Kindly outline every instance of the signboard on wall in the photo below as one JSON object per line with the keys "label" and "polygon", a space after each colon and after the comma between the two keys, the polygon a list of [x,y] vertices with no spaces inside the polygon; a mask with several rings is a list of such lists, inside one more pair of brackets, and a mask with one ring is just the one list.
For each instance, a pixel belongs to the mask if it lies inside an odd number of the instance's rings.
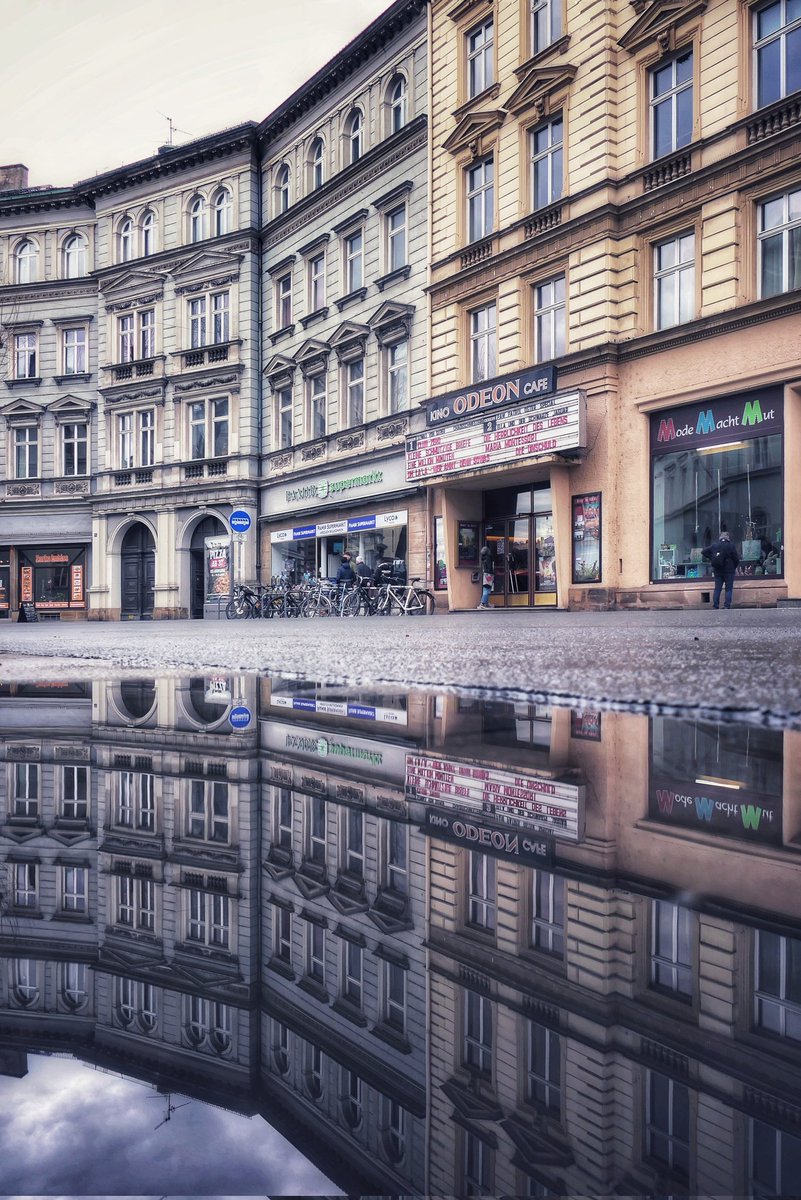
{"label": "signboard on wall", "polygon": [[403,461],[398,453],[391,457],[380,460],[374,468],[360,471],[352,466],[323,476],[313,476],[271,487],[266,494],[264,504],[264,515],[281,515],[293,512],[334,506],[339,502],[355,503],[362,499],[369,501],[371,496],[379,498],[404,486],[405,482]]}
{"label": "signboard on wall", "polygon": [[500,407],[553,393],[556,386],[556,371],[554,366],[541,364],[517,374],[485,380],[466,389],[459,389],[441,395],[429,401],[425,407],[428,427],[438,426],[462,417],[482,415],[490,409]]}
{"label": "signboard on wall", "polygon": [[652,454],[661,454],[691,448],[721,445],[782,432],[783,425],[782,388],[757,390],[656,412],[650,415],[650,441]]}
{"label": "signboard on wall", "polygon": [[406,479],[414,482],[582,448],[586,445],[586,400],[583,392],[575,390],[488,413],[483,419],[469,420],[407,436],[406,443]]}
{"label": "signboard on wall", "polygon": [[428,807],[425,813],[425,832],[431,836],[471,849],[533,867],[544,867],[552,861],[552,839],[538,835],[530,835],[523,831],[476,820],[438,807]]}
{"label": "signboard on wall", "polygon": [[403,526],[407,525],[408,513],[406,509],[394,512],[382,513],[315,524],[309,524],[271,532],[270,539],[272,544],[310,539],[341,534],[365,532],[372,530]]}
{"label": "signboard on wall", "polygon": [[228,537],[213,537],[205,539],[207,594],[208,599],[230,594],[230,543]]}
{"label": "signboard on wall", "polygon": [[695,781],[677,786],[675,782],[666,780],[661,786],[658,778],[652,778],[649,796],[649,817],[660,824],[709,833],[713,835],[763,844],[781,845],[783,841],[782,826],[782,803],[780,798],[764,796],[739,786],[735,788],[703,784]]}

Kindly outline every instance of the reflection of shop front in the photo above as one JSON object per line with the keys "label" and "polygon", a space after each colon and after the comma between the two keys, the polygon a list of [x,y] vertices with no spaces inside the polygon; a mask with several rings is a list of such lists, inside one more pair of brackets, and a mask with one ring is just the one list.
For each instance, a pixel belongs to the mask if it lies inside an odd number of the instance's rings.
{"label": "reflection of shop front", "polygon": [[0,548],[0,619],[8,618],[10,610],[10,555],[11,553],[9,548]]}
{"label": "reflection of shop front", "polygon": [[[45,615],[60,616],[64,614],[82,615],[86,608],[86,548],[82,546],[21,547],[16,551],[17,565],[18,591],[17,603],[33,604],[37,611]],[[8,599],[8,581],[4,590],[0,584],[0,603],[2,603],[3,591]],[[10,574],[10,556],[9,567],[1,568]]]}

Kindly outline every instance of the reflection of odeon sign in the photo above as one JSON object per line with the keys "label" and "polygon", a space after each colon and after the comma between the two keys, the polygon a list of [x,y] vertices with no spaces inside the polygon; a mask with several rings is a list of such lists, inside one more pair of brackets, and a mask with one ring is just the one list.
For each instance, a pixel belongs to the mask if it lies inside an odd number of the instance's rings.
{"label": "reflection of odeon sign", "polygon": [[454,814],[438,806],[426,808],[424,829],[432,836],[463,845],[480,848],[482,852],[534,866],[542,866],[552,859],[552,843],[549,838],[535,836],[518,829],[501,828]]}

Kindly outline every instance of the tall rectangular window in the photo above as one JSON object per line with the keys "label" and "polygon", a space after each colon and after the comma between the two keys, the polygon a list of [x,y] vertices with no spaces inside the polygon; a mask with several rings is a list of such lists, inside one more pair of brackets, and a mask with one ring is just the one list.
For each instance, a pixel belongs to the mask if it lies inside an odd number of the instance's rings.
{"label": "tall rectangular window", "polygon": [[758,204],[759,223],[758,228],[759,284],[760,299],[781,294],[801,287],[801,188]]}
{"label": "tall rectangular window", "polygon": [[88,426],[84,423],[67,423],[61,427],[62,445],[62,466],[64,476],[82,476],[87,474],[88,454]]}
{"label": "tall rectangular window", "polygon": [[470,379],[472,383],[477,383],[495,376],[497,372],[497,305],[493,302],[470,312]]}
{"label": "tall rectangular window", "polygon": [[37,907],[38,900],[37,893],[37,863],[16,863],[11,866],[11,882],[13,903],[16,908],[28,908],[33,909]]}
{"label": "tall rectangular window", "polygon": [[552,873],[536,869],[532,874],[532,918],[531,943],[533,947],[555,956],[562,957],[564,953],[564,927],[565,893],[564,879]]}
{"label": "tall rectangular window", "polygon": [[468,168],[466,172],[467,222],[468,241],[473,242],[489,235],[494,228],[494,156],[489,156]]}
{"label": "tall rectangular window", "polygon": [[488,1196],[492,1194],[492,1149],[488,1143],[466,1129],[463,1133],[463,1176],[461,1192],[465,1197]]}
{"label": "tall rectangular window", "polygon": [[363,950],[361,946],[350,941],[344,941],[342,945],[343,963],[342,993],[343,997],[356,1007],[361,1008],[363,991]]}
{"label": "tall rectangular window", "polygon": [[318,311],[325,306],[325,255],[322,253],[309,259],[307,264],[308,286],[308,309],[310,313]]}
{"label": "tall rectangular window", "polygon": [[463,1059],[464,1065],[481,1074],[489,1076],[492,1068],[493,1036],[492,1004],[489,998],[470,990],[464,990],[464,1018]]}
{"label": "tall rectangular window", "polygon": [[651,900],[651,986],[674,994],[680,998],[690,999],[693,990],[692,943],[693,923],[690,910],[667,901]]}
{"label": "tall rectangular window", "polygon": [[391,414],[407,410],[409,401],[408,378],[408,342],[404,341],[389,347],[386,351],[388,410]]}
{"label": "tall rectangular window", "polygon": [[695,268],[694,259],[695,243],[694,232],[671,238],[654,246],[654,296],[655,326],[657,330],[665,329],[693,319],[695,315]]}
{"label": "tall rectangular window", "polygon": [[481,93],[494,82],[494,30],[493,21],[489,19],[466,34],[467,72],[467,91],[468,99]]}
{"label": "tall rectangular window", "polygon": [[14,767],[14,793],[13,816],[18,817],[38,817],[39,783],[39,765],[35,763],[17,763]]}
{"label": "tall rectangular window", "polygon": [[646,1073],[646,1114],[645,1147],[647,1157],[668,1168],[675,1175],[684,1180],[689,1178],[690,1125],[689,1092],[686,1086],[649,1069]]}
{"label": "tall rectangular window", "polygon": [[118,415],[117,420],[118,446],[118,459],[120,468],[125,469],[133,467],[134,463],[134,442],[133,438],[134,416],[131,412]]}
{"label": "tall rectangular window", "polygon": [[207,329],[206,302],[205,298],[194,299],[189,301],[189,322],[190,348],[195,349],[204,347],[207,342]]}
{"label": "tall rectangular window", "polygon": [[532,208],[538,209],[553,203],[561,198],[563,189],[563,119],[560,115],[532,130],[530,135]]}
{"label": "tall rectangular window", "polygon": [[773,1127],[753,1118],[749,1118],[749,1195],[755,1200],[774,1200],[778,1197],[796,1194],[801,1178],[801,1138]]}
{"label": "tall rectangular window", "polygon": [[364,359],[360,358],[346,364],[345,369],[346,386],[345,427],[362,424],[364,420]]}
{"label": "tall rectangular window", "polygon": [[120,875],[117,879],[117,923],[126,927],[146,932],[154,932],[156,924],[155,882],[152,878],[128,875]]}
{"label": "tall rectangular window", "polygon": [[274,904],[273,908],[274,916],[274,956],[289,966],[292,961],[292,914],[290,910]]}
{"label": "tall rectangular window", "polygon": [[80,914],[86,914],[88,910],[88,869],[81,867],[61,867],[62,877],[62,911]]}
{"label": "tall rectangular window", "polygon": [[134,361],[135,357],[135,332],[134,317],[131,313],[118,318],[118,362],[123,363]]}
{"label": "tall rectangular window", "polygon": [[386,823],[386,860],[384,876],[385,886],[397,894],[408,894],[408,829],[405,823],[398,821],[391,821]]}
{"label": "tall rectangular window", "polygon": [[148,309],[139,313],[139,356],[142,360],[153,358],[156,352],[155,337],[156,327],[155,322],[156,318],[155,309]]}
{"label": "tall rectangular window", "polygon": [[325,944],[326,940],[324,928],[312,922],[306,922],[306,975],[325,987]]}
{"label": "tall rectangular window", "polygon": [[14,447],[15,479],[21,479],[37,478],[38,474],[38,426],[22,426],[14,428]]}
{"label": "tall rectangular window", "polygon": [[534,56],[539,53],[561,37],[562,31],[562,0],[529,0],[530,8],[531,43],[531,52]]}
{"label": "tall rectangular window", "polygon": [[187,833],[190,838],[227,844],[229,840],[229,806],[228,787],[226,783],[193,779],[190,784],[189,808],[187,828]]}
{"label": "tall rectangular window", "polygon": [[229,896],[205,892],[195,889],[189,889],[187,937],[189,941],[194,941],[218,948],[228,950],[230,946],[231,917]]}
{"label": "tall rectangular window", "polygon": [[211,452],[211,457],[221,457],[229,454],[229,402],[226,397],[207,401],[192,402],[188,407],[189,427],[190,457],[195,460],[206,458],[208,446]]}
{"label": "tall rectangular window", "polygon": [[757,106],[761,107],[779,100],[801,89],[801,8],[797,0],[773,0],[757,8],[753,14]]}
{"label": "tall rectangular window", "polygon": [[559,1034],[543,1025],[529,1021],[528,1032],[528,1079],[527,1100],[548,1110],[552,1115],[559,1116],[561,1109],[561,1047]]}
{"label": "tall rectangular window", "polygon": [[363,877],[364,869],[364,815],[361,810],[354,808],[347,808],[344,815],[345,829],[345,855],[343,863],[343,867],[346,872],[359,878]]}
{"label": "tall rectangular window", "polygon": [[288,788],[280,787],[275,789],[274,798],[275,811],[273,837],[274,844],[284,850],[291,851],[293,836],[293,804],[292,791]]}
{"label": "tall rectangular window", "polygon": [[65,375],[86,373],[87,369],[86,344],[86,330],[81,328],[65,329],[63,333],[63,369]]}
{"label": "tall rectangular window", "polygon": [[84,766],[63,766],[62,771],[62,791],[60,815],[64,820],[86,821],[88,812],[88,768]]}
{"label": "tall rectangular window", "polygon": [[325,375],[319,375],[307,381],[308,409],[308,436],[312,438],[325,437],[327,423],[326,416],[327,403],[326,382]]}
{"label": "tall rectangular window", "polygon": [[536,362],[547,362],[565,353],[566,341],[566,276],[561,275],[534,287],[535,357]]}
{"label": "tall rectangular window", "polygon": [[212,341],[216,344],[228,342],[230,338],[230,315],[229,292],[214,293],[211,297]]}
{"label": "tall rectangular window", "polygon": [[275,300],[276,306],[275,325],[277,330],[285,328],[292,324],[292,273],[288,272],[277,279],[275,285]]}
{"label": "tall rectangular window", "polygon": [[327,807],[325,797],[313,796],[307,800],[307,838],[306,855],[311,862],[322,866],[326,865],[326,837]]}
{"label": "tall rectangular window", "polygon": [[496,926],[496,861],[492,856],[470,850],[468,864],[469,884],[467,914],[467,920],[469,924],[488,931],[494,931]]}
{"label": "tall rectangular window", "polygon": [[155,459],[155,409],[143,410],[139,415],[140,466],[145,467],[154,465]]}
{"label": "tall rectangular window", "polygon": [[406,972],[400,965],[386,960],[384,964],[383,1013],[383,1021],[401,1035],[406,1033]]}
{"label": "tall rectangular window", "polygon": [[689,50],[654,68],[650,71],[651,147],[652,158],[656,159],[673,152],[692,141],[693,121],[693,51]]}
{"label": "tall rectangular window", "polygon": [[13,376],[17,379],[31,379],[37,377],[37,335],[34,333],[16,334],[14,340],[15,367]]}
{"label": "tall rectangular window", "polygon": [[121,771],[116,776],[115,790],[116,794],[115,823],[120,826],[150,832],[155,831],[155,802],[154,775],[147,773],[137,773],[130,771]]}
{"label": "tall rectangular window", "polygon": [[278,390],[275,394],[275,399],[277,434],[277,442],[279,450],[291,447],[293,443],[293,399],[291,387],[285,387]]}
{"label": "tall rectangular window", "polygon": [[797,1042],[801,1041],[801,940],[761,930],[755,936],[755,949],[756,953],[754,1010],[755,1024],[759,1029]]}
{"label": "tall rectangular window", "polygon": [[363,235],[360,229],[344,239],[343,247],[345,272],[344,284],[346,295],[363,287]]}
{"label": "tall rectangular window", "polygon": [[386,214],[386,221],[388,258],[387,265],[387,271],[392,272],[400,269],[407,264],[407,212],[406,205],[402,205]]}

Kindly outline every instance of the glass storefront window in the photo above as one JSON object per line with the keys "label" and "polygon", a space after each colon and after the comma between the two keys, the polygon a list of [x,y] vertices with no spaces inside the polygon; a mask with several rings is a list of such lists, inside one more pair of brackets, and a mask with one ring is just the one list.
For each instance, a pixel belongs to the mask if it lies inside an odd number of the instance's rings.
{"label": "glass storefront window", "polygon": [[702,557],[702,550],[718,539],[720,531],[728,530],[741,560],[738,574],[748,576],[779,576],[783,574],[782,485],[782,435],[778,434],[683,450],[654,456],[652,472],[653,512],[652,578],[656,581],[671,579],[700,579],[712,577],[711,565]]}
{"label": "glass storefront window", "polygon": [[405,526],[384,529],[380,528],[363,532],[332,535],[326,538],[311,538],[277,543],[272,545],[272,578],[275,583],[297,584],[317,577],[319,570],[324,578],[334,578],[344,553],[350,553],[354,568],[357,556],[362,556],[372,573],[381,558],[407,558],[407,532]]}
{"label": "glass storefront window", "polygon": [[435,590],[445,590],[447,586],[447,575],[444,517],[434,517],[434,563],[433,578]]}

